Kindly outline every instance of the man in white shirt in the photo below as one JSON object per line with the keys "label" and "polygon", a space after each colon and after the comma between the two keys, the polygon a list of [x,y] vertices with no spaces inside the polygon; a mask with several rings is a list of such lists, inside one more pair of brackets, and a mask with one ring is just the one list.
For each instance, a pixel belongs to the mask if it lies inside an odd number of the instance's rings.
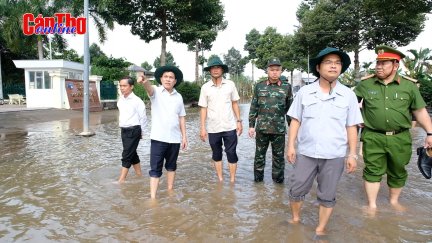
{"label": "man in white shirt", "polygon": [[180,147],[184,150],[187,146],[185,119],[186,114],[182,97],[174,88],[183,81],[183,74],[177,67],[171,66],[163,66],[156,69],[155,74],[156,81],[162,86],[157,87],[151,85],[149,81],[144,76],[138,77],[138,82],[142,83],[150,98],[151,102],[151,111],[152,125],[150,139],[151,137],[150,169],[149,173],[150,177],[150,186],[151,198],[155,200],[158,186],[164,164],[167,171],[167,184],[168,190],[172,190],[174,185],[175,173],[177,166],[177,160]]}
{"label": "man in white shirt", "polygon": [[[234,82],[223,78],[223,74],[228,72],[228,66],[222,63],[221,59],[216,57],[208,60],[208,65],[204,70],[210,72],[211,80],[206,83],[202,86],[198,105],[201,107],[200,116],[201,123],[200,130],[200,137],[202,141],[206,141],[208,131],[208,137],[212,152],[212,158],[219,181],[223,182],[222,163],[222,144],[225,148],[225,152],[227,156],[230,174],[230,181],[234,184],[238,159],[236,151],[237,141],[237,136],[241,135],[242,131],[242,121],[240,117],[240,111],[238,101],[240,98],[236,88]],[[206,128],[207,121],[207,130]]]}
{"label": "man in white shirt", "polygon": [[142,175],[140,164],[140,160],[136,150],[138,146],[140,139],[142,139],[144,134],[143,131],[147,120],[145,110],[145,105],[143,101],[133,93],[134,82],[130,77],[126,77],[121,79],[119,84],[121,93],[122,93],[118,100],[117,105],[119,112],[119,125],[121,129],[121,135],[123,147],[122,158],[122,167],[118,183],[124,183],[130,167],[133,166],[135,172],[138,176]]}

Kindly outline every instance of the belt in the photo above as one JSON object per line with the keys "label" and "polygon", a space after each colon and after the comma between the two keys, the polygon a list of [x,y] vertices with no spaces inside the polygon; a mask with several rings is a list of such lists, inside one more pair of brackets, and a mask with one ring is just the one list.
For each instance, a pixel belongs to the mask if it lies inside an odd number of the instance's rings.
{"label": "belt", "polygon": [[373,132],[383,134],[387,136],[390,136],[394,135],[407,131],[408,129],[397,130],[389,131],[384,131],[378,130],[367,128],[367,130],[369,130]]}
{"label": "belt", "polygon": [[140,125],[136,125],[136,126],[125,127],[121,127],[121,130],[125,131],[130,130],[132,130],[140,127]]}

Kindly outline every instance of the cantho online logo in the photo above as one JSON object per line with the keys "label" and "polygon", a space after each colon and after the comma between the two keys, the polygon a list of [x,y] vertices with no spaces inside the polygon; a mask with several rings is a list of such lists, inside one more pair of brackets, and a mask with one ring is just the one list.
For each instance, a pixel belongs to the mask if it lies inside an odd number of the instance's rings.
{"label": "cantho online logo", "polygon": [[25,13],[23,16],[23,24],[22,26],[24,35],[30,35],[37,34],[35,35],[56,34],[86,34],[86,18],[82,17],[77,17],[79,18],[72,17],[70,13],[58,13],[54,14],[54,17],[43,17],[41,13],[36,17],[31,13]]}

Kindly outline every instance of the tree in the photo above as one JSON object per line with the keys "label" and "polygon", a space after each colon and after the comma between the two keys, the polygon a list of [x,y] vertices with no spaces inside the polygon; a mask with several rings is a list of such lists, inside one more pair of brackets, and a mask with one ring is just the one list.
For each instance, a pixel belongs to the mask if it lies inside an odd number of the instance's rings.
{"label": "tree", "polygon": [[420,84],[420,92],[422,96],[428,105],[432,107],[432,75],[428,72],[430,69],[432,58],[432,54],[429,48],[421,49],[417,51],[413,49],[407,51],[414,57],[412,58],[408,55],[403,59],[403,63],[406,68],[405,74],[415,79],[417,79]]}
{"label": "tree", "polygon": [[249,59],[253,59],[257,58],[256,50],[259,45],[259,41],[261,37],[261,35],[254,27],[246,36],[246,42],[244,46],[244,50],[247,51],[248,51],[249,55],[248,57]]}
{"label": "tree", "polygon": [[408,44],[415,39],[424,27],[425,13],[432,11],[432,5],[430,0],[386,0],[382,1],[370,0],[352,0],[348,1],[332,0],[326,1],[304,1],[298,9],[297,14],[300,25],[297,29],[296,33],[295,44],[300,46],[309,52],[312,56],[316,55],[319,51],[327,46],[333,46],[348,51],[354,51],[354,67],[356,74],[356,78],[359,78],[359,54],[362,49],[371,49],[380,44],[403,46]]}
{"label": "tree", "polygon": [[260,37],[255,51],[257,60],[255,62],[257,67],[265,71],[268,60],[274,57],[278,58],[282,62],[282,66],[284,70],[288,67],[289,63],[292,58],[290,53],[291,43],[290,44],[291,38],[289,35],[284,36],[284,35],[277,33],[276,29],[272,27],[267,27],[264,32]]}
{"label": "tree", "polygon": [[[178,67],[174,60],[174,58],[172,54],[170,53],[172,52],[167,52],[166,57],[166,64],[164,65],[170,66],[174,66]],[[161,60],[158,56],[154,61],[153,66],[156,68],[158,68],[162,66],[161,64]]]}
{"label": "tree", "polygon": [[254,82],[254,72],[255,60],[257,57],[256,53],[256,49],[259,43],[259,40],[261,36],[259,32],[254,28],[246,35],[246,42],[244,46],[244,50],[249,52],[247,53],[249,54],[247,58],[251,61],[252,67],[252,82]]}
{"label": "tree", "polygon": [[142,63],[141,62],[141,67],[148,71],[151,71],[153,68],[153,66],[146,61]]}
{"label": "tree", "polygon": [[106,55],[96,43],[92,43],[89,48],[90,61],[92,64],[92,60],[96,58],[103,57],[107,57]]}
{"label": "tree", "polygon": [[236,50],[233,46],[231,49],[229,49],[227,54],[223,56],[224,58],[224,63],[228,66],[230,75],[231,79],[232,78],[241,74],[244,72],[245,65],[247,64],[248,60],[247,58],[243,58],[241,55],[240,51]]}
{"label": "tree", "polygon": [[130,25],[132,34],[137,35],[147,43],[153,40],[161,38],[161,52],[160,61],[161,65],[166,65],[166,48],[167,38],[170,37],[173,41],[187,44],[195,42],[198,40],[203,40],[202,31],[207,31],[213,29],[217,26],[220,26],[223,21],[224,10],[220,0],[190,0],[186,1],[182,0],[177,1],[169,0],[150,1],[140,0],[133,1],[125,0],[108,0],[108,7],[119,24]]}
{"label": "tree", "polygon": [[103,81],[113,81],[118,80],[123,77],[128,75],[128,72],[127,67],[133,64],[129,62],[122,58],[113,58],[112,56],[108,57],[104,56],[100,55],[102,56],[96,57],[94,58],[92,64],[92,71],[91,69],[92,74],[97,75],[103,76],[102,82]]}

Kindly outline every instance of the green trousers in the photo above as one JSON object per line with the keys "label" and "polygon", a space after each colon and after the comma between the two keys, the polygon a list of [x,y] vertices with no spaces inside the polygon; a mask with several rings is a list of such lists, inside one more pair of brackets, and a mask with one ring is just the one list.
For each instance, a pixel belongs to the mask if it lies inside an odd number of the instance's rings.
{"label": "green trousers", "polygon": [[272,179],[276,182],[281,184],[284,180],[284,176],[285,162],[284,158],[285,138],[285,134],[266,134],[258,132],[256,134],[256,149],[254,163],[254,177],[256,182],[262,181],[264,177],[265,159],[267,150],[270,143],[272,148]]}
{"label": "green trousers", "polygon": [[400,188],[405,185],[408,175],[405,166],[409,163],[412,152],[412,142],[409,130],[407,130],[398,134],[389,136],[369,130],[367,128],[362,131],[363,153],[365,167],[363,171],[363,179],[369,182],[380,182],[384,174],[387,174],[387,183],[390,188]]}

